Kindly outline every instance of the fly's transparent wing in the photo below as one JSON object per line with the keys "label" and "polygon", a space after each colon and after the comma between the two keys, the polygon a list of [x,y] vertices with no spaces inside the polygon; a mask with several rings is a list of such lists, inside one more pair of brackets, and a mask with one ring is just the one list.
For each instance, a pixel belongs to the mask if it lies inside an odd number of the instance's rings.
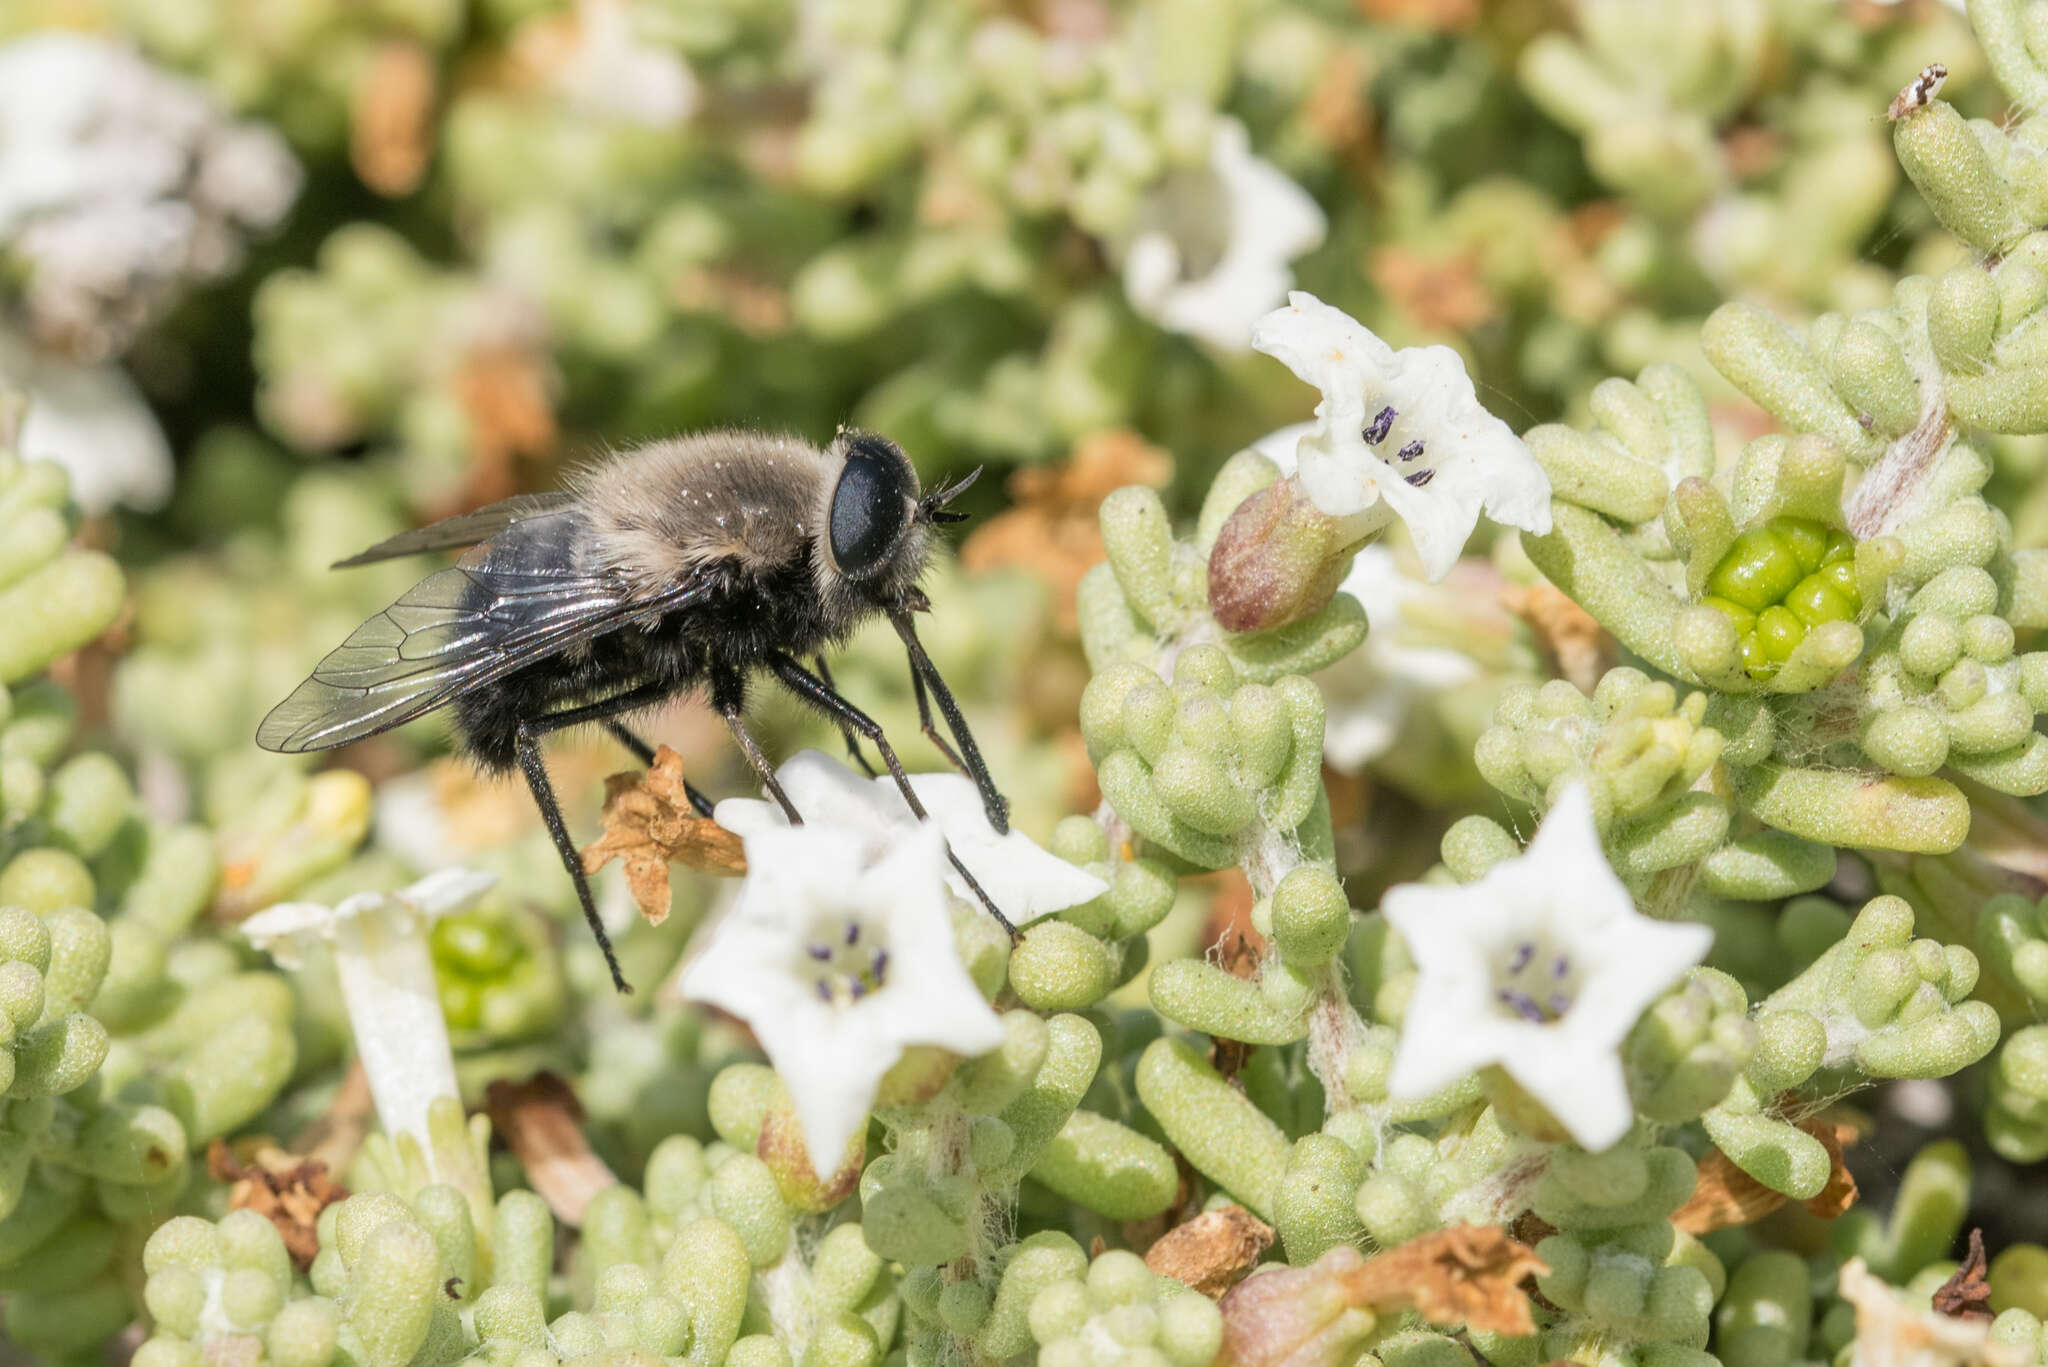
{"label": "fly's transparent wing", "polygon": [[563,492],[519,495],[394,536],[335,564],[333,568],[347,568],[429,551],[473,546],[497,536],[518,521],[558,514],[568,507],[573,497]]}
{"label": "fly's transparent wing", "polygon": [[614,578],[569,572],[574,526],[567,513],[524,521],[419,583],[384,611],[366,621],[316,667],[313,674],[263,720],[256,741],[267,750],[290,753],[334,748],[402,724],[446,704],[460,694],[542,658],[604,634],[649,621],[701,595],[702,587],[686,582],[656,596],[635,595]]}

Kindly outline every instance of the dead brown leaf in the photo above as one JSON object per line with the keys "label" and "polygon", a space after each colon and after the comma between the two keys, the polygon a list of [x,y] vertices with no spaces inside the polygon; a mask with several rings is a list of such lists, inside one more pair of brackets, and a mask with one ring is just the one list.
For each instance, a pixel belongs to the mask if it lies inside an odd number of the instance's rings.
{"label": "dead brown leaf", "polygon": [[1212,1299],[1219,1298],[1257,1263],[1275,1238],[1275,1231],[1242,1206],[1233,1204],[1198,1215],[1166,1232],[1145,1253],[1145,1263],[1156,1274],[1178,1280]]}
{"label": "dead brown leaf", "polygon": [[580,1127],[582,1110],[567,1082],[545,1070],[522,1082],[494,1081],[486,1089],[485,1106],[494,1130],[518,1159],[533,1189],[542,1196],[557,1218],[572,1227],[579,1227],[590,1200],[599,1192],[618,1183],[616,1177],[592,1151]]}
{"label": "dead brown leaf", "polygon": [[[1788,1197],[1753,1178],[1718,1149],[1710,1152],[1698,1162],[1695,1194],[1670,1218],[1678,1229],[1696,1235],[1757,1222],[1784,1205]],[[1791,1122],[1818,1140],[1829,1153],[1831,1161],[1830,1175],[1822,1191],[1803,1203],[1808,1212],[1822,1219],[1835,1219],[1854,1204],[1859,1194],[1855,1181],[1844,1162],[1843,1149],[1858,1136],[1855,1127],[1816,1115]]]}
{"label": "dead brown leaf", "polygon": [[1990,1305],[1991,1289],[1988,1282],[1987,1261],[1981,1228],[1973,1228],[1969,1233],[1967,1253],[1957,1271],[1933,1293],[1932,1306],[1936,1312],[1952,1317],[1989,1320],[1994,1317]]}
{"label": "dead brown leaf", "polygon": [[1104,557],[1098,522],[1099,505],[1112,491],[1133,484],[1162,487],[1174,472],[1170,455],[1128,429],[1110,429],[1082,438],[1065,464],[1019,469],[1007,482],[1014,507],[986,521],[961,545],[962,566],[974,571],[1013,567],[1030,571],[1052,587],[1059,626],[1070,634],[1078,630],[1074,596],[1083,575]]}
{"label": "dead brown leaf", "polygon": [[1366,1260],[1346,1281],[1355,1299],[1376,1309],[1409,1308],[1438,1325],[1463,1325],[1475,1330],[1520,1336],[1535,1332],[1528,1297],[1521,1288],[1522,1281],[1550,1270],[1534,1252],[1495,1225],[1466,1225],[1437,1230]]}
{"label": "dead brown leaf", "polygon": [[1559,675],[1590,696],[1599,680],[1618,658],[1618,644],[1599,622],[1563,592],[1545,583],[1525,588],[1513,585],[1503,591],[1502,604],[1531,625],[1541,650]]}
{"label": "dead brown leaf", "polygon": [[663,745],[648,770],[617,773],[607,778],[602,818],[605,833],[582,850],[585,873],[593,874],[613,858],[623,859],[628,884],[637,907],[650,924],[659,925],[667,916],[670,901],[669,866],[677,861],[697,871],[731,875],[745,873],[746,863],[740,838],[692,809],[685,790],[681,755]]}
{"label": "dead brown leaf", "polygon": [[327,1165],[315,1159],[298,1160],[273,1148],[259,1155],[248,1166],[237,1160],[223,1139],[214,1139],[207,1153],[208,1173],[214,1180],[231,1183],[229,1202],[230,1210],[252,1209],[272,1222],[301,1272],[309,1268],[320,1247],[316,1227],[318,1215],[327,1206],[346,1198],[350,1193],[328,1175]]}
{"label": "dead brown leaf", "polygon": [[432,150],[437,77],[431,56],[420,42],[396,38],[380,43],[356,80],[351,98],[350,163],[363,184],[383,197],[398,198],[411,193],[422,182]]}

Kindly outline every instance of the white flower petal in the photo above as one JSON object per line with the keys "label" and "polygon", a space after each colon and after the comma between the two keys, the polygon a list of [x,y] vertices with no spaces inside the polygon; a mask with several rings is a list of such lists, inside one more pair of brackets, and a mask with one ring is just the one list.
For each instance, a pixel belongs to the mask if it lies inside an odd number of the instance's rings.
{"label": "white flower petal", "polygon": [[[999,836],[990,824],[977,787],[958,773],[913,774],[910,785],[955,854],[1012,923],[1022,925],[1056,911],[1085,903],[1108,891],[1105,882],[1044,850],[1017,830]],[[868,779],[818,750],[804,750],[777,769],[777,780],[808,824],[829,824],[860,832],[876,852],[919,824],[891,777]],[[755,799],[725,799],[713,809],[716,822],[744,838],[766,830],[787,829],[789,823],[776,802]],[[968,883],[949,867],[946,886],[961,900],[976,902]]]}
{"label": "white flower petal", "polygon": [[0,380],[27,393],[28,407],[16,444],[24,458],[53,460],[65,468],[73,498],[84,511],[95,515],[123,506],[145,511],[161,508],[171,494],[174,472],[170,447],[147,402],[125,372],[116,364],[75,365],[31,349],[25,341],[0,329]]}
{"label": "white flower petal", "polygon": [[910,1044],[929,1044],[971,1056],[1002,1044],[1004,1027],[960,963],[945,892],[944,840],[935,825],[906,820],[874,835],[874,803],[809,761],[793,773],[822,807],[852,820],[840,825],[811,817],[800,827],[766,825],[744,836],[749,868],[739,899],[681,978],[682,996],[722,1007],[748,1021],[789,1091],[814,1162],[834,1163],[872,1108],[881,1077]]}
{"label": "white flower petal", "polygon": [[[1202,339],[1222,350],[1243,351],[1251,343],[1253,324],[1283,296],[1293,279],[1289,263],[1321,243],[1328,224],[1317,202],[1275,166],[1252,155],[1248,133],[1240,121],[1223,118],[1214,129],[1210,163],[1203,171],[1178,173],[1153,194],[1140,214],[1143,227],[1122,247],[1124,290],[1135,311],[1168,329]],[[1219,199],[1226,235],[1219,251],[1213,244]],[[1195,276],[1189,276],[1190,262],[1213,257]],[[1178,182],[1186,177],[1207,177],[1198,188]]]}
{"label": "white flower petal", "polygon": [[1654,921],[1639,914],[1605,858],[1594,823],[1590,794],[1580,783],[1562,793],[1524,853],[1495,866],[1478,882],[1458,887],[1404,885],[1388,891],[1381,909],[1407,946],[1420,974],[1397,1045],[1389,1092],[1402,1100],[1436,1091],[1472,1068],[1497,1063],[1590,1149],[1607,1147],[1629,1131],[1634,1115],[1619,1060],[1619,1047],[1643,1011],[1705,956],[1713,937],[1707,926]]}
{"label": "white flower petal", "polygon": [[1407,524],[1429,578],[1440,579],[1455,563],[1483,510],[1504,524],[1539,533],[1550,530],[1549,481],[1519,438],[1480,404],[1461,358],[1449,347],[1435,346],[1394,350],[1356,320],[1304,292],[1294,291],[1287,305],[1261,319],[1253,332],[1253,346],[1274,356],[1322,393],[1313,428],[1296,440],[1299,481],[1317,507],[1333,517],[1355,520],[1353,530],[1364,536],[1395,514]]}

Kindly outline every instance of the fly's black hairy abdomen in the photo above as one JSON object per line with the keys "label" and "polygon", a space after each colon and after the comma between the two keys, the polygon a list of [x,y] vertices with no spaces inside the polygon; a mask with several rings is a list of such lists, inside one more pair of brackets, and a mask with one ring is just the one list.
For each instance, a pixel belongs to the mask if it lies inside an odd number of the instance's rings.
{"label": "fly's black hairy abdomen", "polygon": [[644,626],[630,626],[596,637],[577,648],[537,660],[493,683],[471,689],[454,699],[453,719],[463,749],[486,769],[503,772],[515,766],[517,729],[555,713],[643,688],[660,694],[646,706],[701,688],[716,692],[743,687],[745,678],[776,652],[806,657],[839,641],[825,623],[807,563],[748,570],[734,561],[713,561],[692,574],[703,587],[702,595]]}

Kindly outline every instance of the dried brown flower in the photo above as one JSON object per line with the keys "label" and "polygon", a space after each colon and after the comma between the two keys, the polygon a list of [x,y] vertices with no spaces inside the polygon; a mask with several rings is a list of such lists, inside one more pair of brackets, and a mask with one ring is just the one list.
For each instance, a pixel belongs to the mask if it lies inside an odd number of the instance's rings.
{"label": "dried brown flower", "polygon": [[1175,1278],[1212,1299],[1219,1298],[1256,1264],[1275,1238],[1275,1230],[1241,1206],[1234,1204],[1199,1214],[1163,1234],[1145,1253],[1145,1263],[1155,1274]]}
{"label": "dried brown flower", "polygon": [[663,745],[648,770],[621,772],[607,778],[602,818],[605,833],[581,852],[585,872],[593,874],[613,858],[622,858],[633,900],[649,923],[659,925],[667,916],[670,898],[669,865],[678,861],[697,871],[725,874],[742,874],[747,866],[740,838],[692,809],[685,791],[681,755]]}
{"label": "dried brown flower", "polygon": [[1957,1271],[1933,1293],[1932,1306],[1935,1311],[1954,1318],[1993,1319],[1993,1312],[1990,1306],[1991,1289],[1988,1281],[1987,1260],[1981,1228],[1974,1228],[1969,1232],[1967,1253]]}
{"label": "dried brown flower", "polygon": [[228,1203],[231,1210],[251,1209],[273,1222],[291,1256],[302,1272],[309,1268],[320,1247],[316,1227],[318,1215],[327,1206],[346,1198],[350,1193],[330,1177],[325,1163],[315,1159],[298,1159],[272,1147],[258,1152],[247,1166],[237,1159],[222,1139],[213,1140],[207,1155],[208,1173],[214,1180],[231,1183]]}

